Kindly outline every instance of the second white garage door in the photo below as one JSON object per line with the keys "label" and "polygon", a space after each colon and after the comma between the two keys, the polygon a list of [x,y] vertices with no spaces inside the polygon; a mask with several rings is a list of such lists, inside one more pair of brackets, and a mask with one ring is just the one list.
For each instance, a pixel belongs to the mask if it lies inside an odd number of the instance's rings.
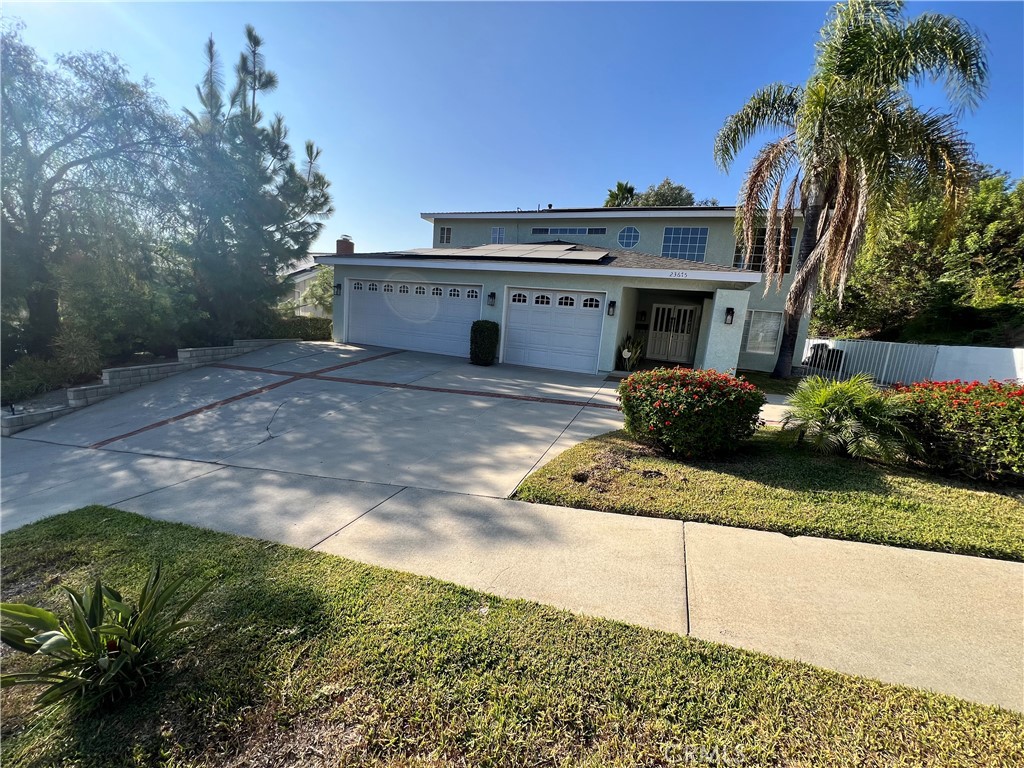
{"label": "second white garage door", "polygon": [[509,288],[507,296],[508,305],[504,361],[513,364],[589,373],[597,372],[601,334],[606,298],[604,293]]}
{"label": "second white garage door", "polygon": [[349,281],[347,290],[348,318],[347,338],[349,342],[450,355],[468,357],[471,324],[480,318],[482,286],[358,279]]}

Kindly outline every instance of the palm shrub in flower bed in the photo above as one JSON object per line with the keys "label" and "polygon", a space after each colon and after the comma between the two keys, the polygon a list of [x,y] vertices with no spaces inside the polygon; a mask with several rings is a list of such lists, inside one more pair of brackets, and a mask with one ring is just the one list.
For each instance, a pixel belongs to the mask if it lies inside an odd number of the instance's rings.
{"label": "palm shrub in flower bed", "polygon": [[754,434],[765,397],[757,387],[739,378],[711,370],[694,370],[682,368],[660,368],[634,373],[621,383],[618,392],[627,432],[635,439],[656,443],[672,453],[687,458],[718,456],[734,452],[741,442]]}
{"label": "palm shrub in flower bed", "polygon": [[1017,382],[991,380],[987,383],[954,381],[922,382],[912,385],[895,387],[891,396],[902,398],[909,411],[909,425],[921,445],[920,460],[932,470],[952,473],[969,477],[1001,481],[1024,482],[1024,386]]}

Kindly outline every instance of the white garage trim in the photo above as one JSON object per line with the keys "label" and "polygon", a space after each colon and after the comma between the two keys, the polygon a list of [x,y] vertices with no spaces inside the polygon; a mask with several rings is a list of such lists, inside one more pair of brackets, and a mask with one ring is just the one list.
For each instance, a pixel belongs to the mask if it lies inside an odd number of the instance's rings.
{"label": "white garage trim", "polygon": [[[513,286],[506,285],[504,289],[504,302],[502,320],[499,362],[509,362],[507,358],[507,352],[509,333],[511,329],[510,314],[512,307],[511,297],[514,292],[525,291],[530,295],[535,292],[542,292],[555,298],[559,294],[582,294],[601,297],[601,306],[595,310],[599,316],[599,329],[594,350],[594,366],[588,370],[583,370],[572,368],[555,368],[551,366],[530,366],[537,367],[553,368],[557,370],[573,370],[579,372],[597,373],[599,369],[600,354],[604,332],[604,321],[608,304],[608,291],[569,287],[536,286],[532,287],[519,285]],[[512,364],[526,364],[516,362]],[[582,304],[578,309],[583,309]]]}
{"label": "white garage trim", "polygon": [[[480,319],[485,298],[482,284],[373,276],[367,277],[354,276],[345,278],[344,324],[344,342],[365,344],[464,357],[469,356],[470,330],[473,321]],[[435,299],[437,308],[441,310],[455,308],[457,313],[448,317],[435,315],[418,320],[395,309],[405,295],[415,303],[417,295]],[[380,314],[360,317],[353,310],[357,293],[362,304],[373,300],[365,298],[376,292],[379,299],[378,306],[367,306],[362,309],[367,313],[374,311]],[[370,320],[379,320],[384,327],[380,336],[369,331],[376,327]],[[471,290],[477,291],[477,297],[467,297],[464,293]],[[369,291],[369,284],[379,285],[379,292]],[[416,288],[421,286],[426,290],[426,294],[415,294]],[[459,290],[459,297],[452,297],[449,292]],[[444,324],[451,326],[449,334],[444,332]],[[393,287],[392,291],[383,290],[387,284]],[[356,291],[355,285],[360,283],[363,289]],[[442,290],[442,294],[433,294],[434,289]]]}

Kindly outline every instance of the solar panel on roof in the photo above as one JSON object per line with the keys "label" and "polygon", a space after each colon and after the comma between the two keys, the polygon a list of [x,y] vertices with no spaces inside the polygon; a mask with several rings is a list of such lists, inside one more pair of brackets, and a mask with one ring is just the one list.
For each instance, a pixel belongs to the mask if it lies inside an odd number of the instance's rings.
{"label": "solar panel on roof", "polygon": [[442,258],[519,260],[539,261],[596,262],[608,255],[606,251],[587,250],[579,249],[574,244],[494,244],[471,247],[457,248],[422,248],[396,252],[401,255]]}

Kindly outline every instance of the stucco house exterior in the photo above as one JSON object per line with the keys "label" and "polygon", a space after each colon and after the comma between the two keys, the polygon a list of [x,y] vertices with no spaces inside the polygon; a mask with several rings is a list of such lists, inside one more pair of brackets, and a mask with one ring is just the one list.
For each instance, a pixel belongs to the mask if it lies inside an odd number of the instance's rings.
{"label": "stucco house exterior", "polygon": [[[745,266],[734,234],[734,207],[692,207],[688,208],[599,208],[421,214],[433,226],[432,247],[380,253],[355,253],[350,240],[339,240],[338,253],[318,257],[317,262],[335,267],[334,336],[336,340],[468,357],[469,326],[477,319],[495,320],[501,327],[499,362],[587,373],[610,372],[620,365],[618,351],[626,336],[643,336],[647,360],[727,371],[772,369],[778,353],[784,297],[793,276],[788,270],[781,291],[764,292],[762,247]],[[798,243],[802,221],[798,216],[791,237]],[[804,324],[798,342],[798,350],[807,331]]]}

